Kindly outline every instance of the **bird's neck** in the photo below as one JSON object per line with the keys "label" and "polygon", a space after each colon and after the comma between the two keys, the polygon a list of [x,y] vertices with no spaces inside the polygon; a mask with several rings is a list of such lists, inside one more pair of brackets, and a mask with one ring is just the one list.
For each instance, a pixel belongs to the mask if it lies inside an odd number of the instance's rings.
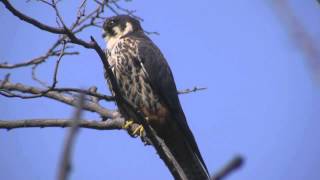
{"label": "bird's neck", "polygon": [[121,36],[116,36],[108,38],[107,43],[107,48],[110,52],[118,42],[120,40]]}

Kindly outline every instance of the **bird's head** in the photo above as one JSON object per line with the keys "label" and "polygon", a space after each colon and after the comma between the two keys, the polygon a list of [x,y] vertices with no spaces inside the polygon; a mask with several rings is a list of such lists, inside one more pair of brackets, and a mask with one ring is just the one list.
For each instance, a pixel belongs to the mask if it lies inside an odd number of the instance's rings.
{"label": "bird's head", "polygon": [[129,33],[135,32],[137,31],[141,31],[142,29],[139,21],[132,17],[128,15],[117,15],[119,16],[114,16],[106,19],[106,20],[103,25],[103,35],[102,33],[103,38],[107,41],[109,41],[112,39],[116,39],[126,35]]}

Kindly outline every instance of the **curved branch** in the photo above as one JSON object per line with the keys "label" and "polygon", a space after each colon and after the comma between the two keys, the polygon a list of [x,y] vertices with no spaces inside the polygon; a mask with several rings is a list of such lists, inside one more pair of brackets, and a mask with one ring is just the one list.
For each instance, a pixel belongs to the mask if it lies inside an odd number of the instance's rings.
{"label": "curved branch", "polygon": [[[47,54],[30,60],[28,61],[15,64],[8,64],[7,62],[1,63],[0,64],[0,69],[11,69],[23,67],[27,67],[27,66],[39,64],[43,62],[50,56],[60,56],[60,54],[56,52],[52,52],[51,54]],[[77,55],[80,53],[78,52],[64,52],[64,55]]]}
{"label": "curved branch", "polygon": [[[41,93],[43,93],[45,90],[38,88],[21,84],[19,83],[12,83],[8,81],[2,81],[0,80],[0,92],[2,91],[1,90],[12,91],[17,91],[21,93],[26,93],[36,95],[42,94],[41,96],[39,97],[45,97],[56,100],[63,103],[70,105],[75,107],[77,105],[76,98],[64,95],[63,94],[58,92],[50,91],[44,94]],[[112,118],[119,113],[115,112],[117,111],[113,111],[106,109],[98,104],[89,101],[84,104],[83,109],[88,111],[95,112],[102,116],[103,117],[108,118]],[[9,94],[13,97],[25,98],[25,96],[19,95],[15,95]]]}
{"label": "curved branch", "polygon": [[61,28],[57,28],[55,27],[49,26],[38,21],[30,17],[25,15],[16,9],[10,4],[8,0],[1,0],[1,1],[9,11],[17,17],[24,21],[34,25],[35,26],[41,29],[52,33],[59,34],[66,34],[66,33],[65,29]]}

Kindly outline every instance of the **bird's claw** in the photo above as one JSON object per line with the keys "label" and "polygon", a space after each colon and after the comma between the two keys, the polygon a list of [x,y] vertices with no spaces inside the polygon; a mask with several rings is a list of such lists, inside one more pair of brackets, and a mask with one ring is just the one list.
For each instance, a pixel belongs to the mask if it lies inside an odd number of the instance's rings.
{"label": "bird's claw", "polygon": [[130,120],[125,121],[125,124],[121,127],[124,129],[128,129],[134,122],[134,121],[130,119]]}
{"label": "bird's claw", "polygon": [[144,127],[141,125],[139,125],[133,132],[132,134],[138,136],[142,137],[144,134]]}

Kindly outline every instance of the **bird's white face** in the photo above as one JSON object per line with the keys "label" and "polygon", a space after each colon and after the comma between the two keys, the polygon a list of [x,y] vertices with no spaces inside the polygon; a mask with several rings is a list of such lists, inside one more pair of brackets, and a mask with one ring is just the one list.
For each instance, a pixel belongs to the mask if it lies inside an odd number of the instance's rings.
{"label": "bird's white face", "polygon": [[107,44],[107,48],[110,49],[112,49],[119,39],[124,36],[133,31],[133,27],[131,23],[130,22],[126,22],[124,26],[125,27],[121,27],[121,24],[116,22],[116,21],[111,20],[111,21],[107,23],[106,28],[103,29],[103,35],[104,39]]}

